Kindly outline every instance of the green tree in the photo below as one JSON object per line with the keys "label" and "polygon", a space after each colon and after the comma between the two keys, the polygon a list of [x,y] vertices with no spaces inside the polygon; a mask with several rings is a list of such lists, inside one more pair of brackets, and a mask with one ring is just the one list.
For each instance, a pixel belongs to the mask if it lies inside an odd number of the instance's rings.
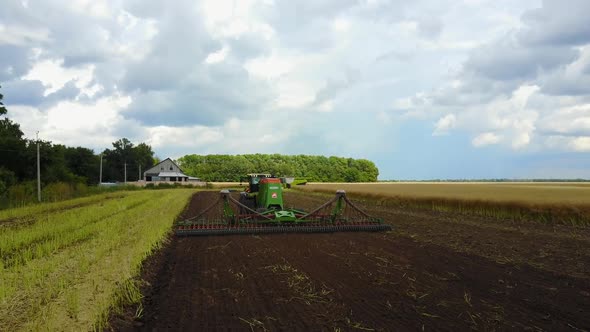
{"label": "green tree", "polygon": [[[133,148],[133,153],[134,159],[132,163],[136,166],[141,168],[142,173],[149,168],[150,168],[155,164],[154,153],[151,147],[145,143],[142,142]],[[135,178],[135,175],[132,176]]]}
{"label": "green tree", "polygon": [[127,168],[127,181],[137,181],[139,178],[139,167],[141,166],[142,172],[154,165],[154,153],[149,145],[141,143],[136,146],[127,138],[122,138],[112,143],[114,149],[106,149],[103,153],[104,157],[103,162],[103,181],[124,181],[125,164]]}
{"label": "green tree", "polygon": [[299,155],[293,156],[275,154],[256,154],[231,156],[227,155],[210,155],[202,156],[193,154],[181,157],[178,161],[180,165],[187,174],[201,178],[206,181],[238,181],[240,176],[249,173],[267,172],[279,176],[287,176],[304,177],[310,181],[351,182],[369,182],[376,181],[378,176],[378,169],[370,160],[335,157]]}
{"label": "green tree", "polygon": [[23,154],[26,147],[26,141],[23,137],[23,133],[20,129],[20,125],[12,121],[8,118],[0,119],[0,167],[4,167],[6,169],[15,173],[18,179],[22,180],[25,176],[25,172],[29,166],[26,164],[26,160],[23,159]]}
{"label": "green tree", "polygon": [[100,157],[94,154],[94,152],[90,149],[82,147],[67,147],[64,152],[65,162],[68,169],[76,176],[83,177],[87,185],[97,184],[99,179],[99,171]]}
{"label": "green tree", "polygon": [[[116,181],[123,182],[125,179],[124,175],[125,173],[125,167],[128,162],[132,160],[133,152],[133,144],[126,138],[122,138],[112,143],[113,149],[107,149],[103,152],[104,156],[103,171],[103,181]],[[128,175],[131,175],[131,165],[127,165]]]}
{"label": "green tree", "polygon": [[[4,115],[7,114],[7,110],[4,106],[3,101],[2,103],[3,97],[2,93],[0,93],[0,115]],[[0,87],[1,89],[1,85]]]}
{"label": "green tree", "polygon": [[[54,145],[49,141],[40,140],[39,143],[41,174],[41,180],[44,185],[54,182],[66,182],[70,183],[85,182],[85,177],[75,175],[68,167],[66,161],[66,152],[67,148],[63,145],[58,144]],[[28,140],[23,159],[31,166],[26,168],[25,178],[31,180],[36,179],[37,140]]]}

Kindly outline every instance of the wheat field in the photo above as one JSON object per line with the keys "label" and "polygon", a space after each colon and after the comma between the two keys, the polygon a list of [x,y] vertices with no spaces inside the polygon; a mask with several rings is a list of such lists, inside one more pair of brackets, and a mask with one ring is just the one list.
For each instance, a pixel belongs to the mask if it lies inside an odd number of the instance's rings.
{"label": "wheat field", "polygon": [[398,182],[389,183],[381,182],[379,183],[311,183],[297,188],[306,191],[320,191],[324,192],[342,189],[350,193],[367,194],[374,196],[391,197],[434,198],[469,200],[479,200],[497,202],[516,202],[536,204],[566,204],[583,205],[590,204],[590,183],[578,182],[490,182]]}

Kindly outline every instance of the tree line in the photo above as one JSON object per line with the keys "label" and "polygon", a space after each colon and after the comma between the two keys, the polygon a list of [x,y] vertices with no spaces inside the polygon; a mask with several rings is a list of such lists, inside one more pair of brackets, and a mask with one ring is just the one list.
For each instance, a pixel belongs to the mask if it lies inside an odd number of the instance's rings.
{"label": "tree line", "polygon": [[50,184],[58,183],[75,185],[79,188],[90,185],[95,185],[99,182],[100,164],[100,154],[103,154],[103,182],[124,182],[124,168],[127,163],[127,181],[137,181],[139,177],[139,166],[144,170],[154,165],[156,161],[153,150],[149,145],[142,143],[135,145],[126,138],[122,138],[112,143],[112,147],[97,154],[91,149],[83,147],[70,147],[60,144],[54,144],[50,141],[26,139],[19,125],[8,117],[8,111],[2,102],[4,96],[0,93],[0,201],[5,200],[12,194],[22,200],[36,196],[37,160],[37,144],[39,144],[40,158],[41,181],[44,188],[56,188]]}
{"label": "tree line", "polygon": [[241,176],[250,173],[270,173],[277,176],[292,176],[306,179],[313,182],[376,182],[379,174],[378,169],[373,162],[365,159],[355,159],[351,158],[302,155],[260,154],[234,155],[202,155],[190,154],[177,159],[180,167],[189,175],[198,177],[205,181],[228,181],[232,182],[239,181]]}

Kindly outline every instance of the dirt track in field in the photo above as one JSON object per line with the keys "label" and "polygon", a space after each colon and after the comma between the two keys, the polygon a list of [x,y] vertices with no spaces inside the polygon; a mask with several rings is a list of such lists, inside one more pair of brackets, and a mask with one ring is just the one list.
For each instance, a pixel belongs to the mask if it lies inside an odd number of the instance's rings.
{"label": "dirt track in field", "polygon": [[[115,329],[227,330],[300,330],[304,331],[319,330],[505,330],[509,329],[570,330],[590,328],[590,280],[588,276],[589,256],[585,243],[583,230],[556,229],[534,225],[515,225],[414,211],[400,211],[368,206],[369,212],[386,218],[398,228],[391,233],[358,233],[174,238],[167,248],[152,259],[143,273],[152,286],[146,289],[143,318],[134,322],[117,318],[112,321]],[[189,216],[206,207],[216,196],[217,192],[202,192],[196,195],[185,213]],[[291,194],[286,198],[290,205],[314,206],[324,198]],[[536,254],[538,247],[548,248],[544,258]],[[574,266],[567,265],[573,260],[572,255],[578,260]]]}

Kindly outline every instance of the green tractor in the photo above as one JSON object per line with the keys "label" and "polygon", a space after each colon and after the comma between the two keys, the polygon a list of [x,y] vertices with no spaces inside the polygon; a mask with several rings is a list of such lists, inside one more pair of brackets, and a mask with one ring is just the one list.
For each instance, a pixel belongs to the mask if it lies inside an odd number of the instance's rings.
{"label": "green tractor", "polygon": [[253,173],[241,178],[241,186],[243,180],[247,180],[248,186],[244,192],[240,193],[240,202],[251,209],[260,210],[272,209],[283,210],[282,184],[280,179],[273,177],[269,174],[263,173]]}
{"label": "green tractor", "polygon": [[245,191],[240,193],[239,200],[234,197],[229,190],[222,190],[217,201],[197,215],[184,221],[176,222],[176,234],[181,236],[190,235],[260,234],[267,233],[282,233],[305,232],[305,233],[351,231],[386,231],[391,230],[391,225],[383,223],[383,219],[371,217],[354,205],[347,197],[343,190],[338,190],[335,197],[318,207],[310,211],[292,208],[285,208],[283,198],[283,190],[281,179],[263,173],[247,174],[244,179],[249,183]]}

